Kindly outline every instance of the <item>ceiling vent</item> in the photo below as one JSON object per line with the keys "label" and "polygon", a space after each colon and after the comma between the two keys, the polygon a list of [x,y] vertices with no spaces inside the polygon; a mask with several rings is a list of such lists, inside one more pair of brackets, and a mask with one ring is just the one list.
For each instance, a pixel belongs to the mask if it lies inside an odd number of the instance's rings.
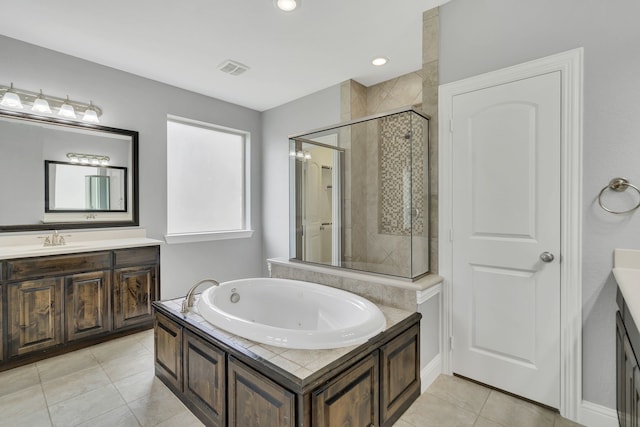
{"label": "ceiling vent", "polygon": [[231,75],[236,76],[240,75],[247,71],[249,67],[245,65],[235,61],[231,60],[226,60],[218,65],[218,69],[222,71]]}

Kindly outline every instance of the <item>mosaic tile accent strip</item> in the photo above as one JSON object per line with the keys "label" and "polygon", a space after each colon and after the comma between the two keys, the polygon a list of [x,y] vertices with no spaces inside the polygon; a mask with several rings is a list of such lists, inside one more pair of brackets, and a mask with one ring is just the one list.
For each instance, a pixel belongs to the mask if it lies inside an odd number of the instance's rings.
{"label": "mosaic tile accent strip", "polygon": [[425,202],[425,195],[424,162],[425,148],[422,143],[425,136],[421,117],[409,112],[385,117],[379,119],[379,187],[380,191],[379,202],[379,233],[384,234],[409,236],[413,225],[413,233],[417,235],[425,235],[425,216],[423,211],[412,225],[411,207],[417,207],[421,212]]}

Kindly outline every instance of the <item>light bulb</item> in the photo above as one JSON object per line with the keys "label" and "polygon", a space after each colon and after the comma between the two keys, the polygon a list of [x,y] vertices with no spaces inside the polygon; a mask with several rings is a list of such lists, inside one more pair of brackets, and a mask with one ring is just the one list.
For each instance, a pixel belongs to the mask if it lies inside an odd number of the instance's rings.
{"label": "light bulb", "polygon": [[71,118],[75,119],[76,117],[75,111],[73,107],[69,102],[69,98],[68,95],[65,101],[61,106],[58,115],[63,116],[61,117]]}
{"label": "light bulb", "polygon": [[35,99],[32,107],[32,111],[43,113],[52,113],[48,102],[44,97],[41,89],[40,91],[40,95]]}
{"label": "light bulb", "polygon": [[85,111],[83,118],[83,120],[88,122],[95,123],[99,123],[97,112],[92,103],[92,101],[90,101],[90,105],[89,106]]}
{"label": "light bulb", "polygon": [[295,10],[298,7],[300,0],[274,0],[274,2],[277,8],[283,11],[288,12]]}
{"label": "light bulb", "polygon": [[372,64],[375,66],[381,66],[385,65],[388,61],[389,60],[385,57],[377,57],[372,60]]}
{"label": "light bulb", "polygon": [[13,88],[13,83],[11,83],[10,87],[5,93],[1,101],[0,100],[0,105],[13,108],[22,109],[23,107],[21,100],[19,96]]}

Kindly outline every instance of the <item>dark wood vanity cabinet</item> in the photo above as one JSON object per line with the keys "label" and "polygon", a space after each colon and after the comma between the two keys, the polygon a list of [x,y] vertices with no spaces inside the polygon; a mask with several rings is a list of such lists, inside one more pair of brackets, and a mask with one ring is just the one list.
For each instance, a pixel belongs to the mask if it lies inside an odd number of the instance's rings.
{"label": "dark wood vanity cabinet", "polygon": [[153,313],[152,304],[159,292],[158,285],[158,278],[159,252],[155,246],[151,248],[140,248],[114,251],[114,328],[118,329],[131,327],[143,324],[148,324],[153,321]]}
{"label": "dark wood vanity cabinet", "polygon": [[617,298],[619,310],[616,314],[616,400],[619,423],[621,427],[640,427],[640,370],[636,356],[637,352],[640,348],[640,334],[637,327],[619,290]]}
{"label": "dark wood vanity cabinet", "polygon": [[63,278],[46,278],[9,284],[8,291],[9,338],[8,343],[9,357],[18,356],[60,344],[64,341],[62,324],[63,312]]}
{"label": "dark wood vanity cabinet", "polygon": [[[0,364],[4,359],[4,339],[5,335],[4,330],[4,319],[3,302],[4,300],[3,295],[4,287],[0,284]],[[0,277],[2,277],[2,265],[0,262]]]}
{"label": "dark wood vanity cabinet", "polygon": [[637,361],[623,322],[622,316],[618,313],[616,317],[616,336],[617,382],[617,409],[619,421],[621,427],[636,427],[640,425],[640,414],[639,410],[640,402],[640,374]]}
{"label": "dark wood vanity cabinet", "polygon": [[[0,310],[5,309],[5,313],[0,313],[0,344],[6,343],[6,347],[0,345],[0,370],[2,370],[45,357],[107,339],[115,334],[116,330],[139,330],[154,325],[151,304],[158,294],[159,245],[147,247],[14,259],[0,261]],[[6,319],[6,324],[2,326],[2,319]]]}
{"label": "dark wood vanity cabinet", "polygon": [[88,273],[82,273],[66,277],[66,301],[65,314],[66,336],[68,342],[111,331],[111,319],[109,315],[109,306],[111,287],[111,272],[107,270]]}
{"label": "dark wood vanity cabinet", "polygon": [[245,349],[236,348],[233,342],[221,341],[207,333],[199,324],[173,310],[162,309],[162,303],[155,303],[155,373],[189,408],[207,426],[253,427],[266,426],[282,427],[391,426],[420,394],[419,359],[419,323],[420,315],[416,313],[383,333],[377,340],[370,341],[304,379],[299,379],[264,360],[248,355]]}
{"label": "dark wood vanity cabinet", "polygon": [[122,268],[114,271],[115,282],[114,291],[114,315],[115,329],[120,329],[147,323],[153,319],[152,303],[155,299],[157,283],[157,266],[150,266]]}

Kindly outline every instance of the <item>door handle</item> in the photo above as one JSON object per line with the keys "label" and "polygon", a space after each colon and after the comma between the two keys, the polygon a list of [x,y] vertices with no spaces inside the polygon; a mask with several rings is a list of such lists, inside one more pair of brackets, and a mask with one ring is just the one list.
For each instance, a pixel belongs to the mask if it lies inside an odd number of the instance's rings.
{"label": "door handle", "polygon": [[554,259],[555,258],[553,254],[549,252],[545,251],[540,254],[540,258],[543,262],[548,263],[552,262]]}

